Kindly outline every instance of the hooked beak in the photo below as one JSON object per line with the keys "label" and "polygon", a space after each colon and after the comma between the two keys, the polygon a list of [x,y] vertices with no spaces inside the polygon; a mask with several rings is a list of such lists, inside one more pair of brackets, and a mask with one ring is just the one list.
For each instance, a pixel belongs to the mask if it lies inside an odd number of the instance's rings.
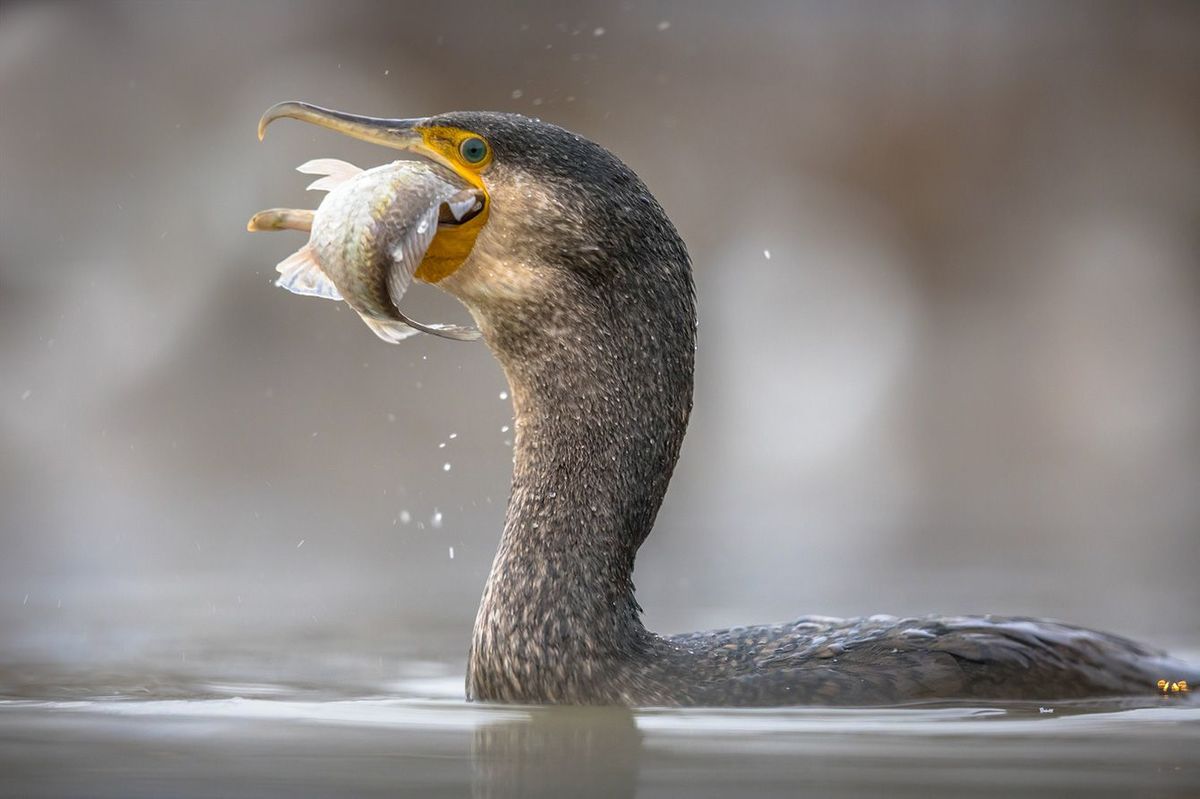
{"label": "hooked beak", "polygon": [[[432,132],[426,125],[430,118],[388,119],[352,115],[297,101],[286,101],[270,107],[259,120],[258,135],[261,142],[270,123],[280,118],[291,118],[319,126],[364,141],[413,153],[448,169],[463,180],[465,192],[460,205],[470,199],[469,207],[459,207],[452,199],[439,209],[438,232],[413,276],[426,282],[436,283],[457,269],[469,255],[482,226],[487,222],[490,203],[487,189],[480,177],[441,153],[426,136]],[[248,226],[251,231],[312,228],[312,212],[287,209],[275,209],[256,214]]]}
{"label": "hooked beak", "polygon": [[263,140],[268,125],[277,119],[290,118],[317,125],[357,139],[392,148],[414,152],[427,157],[432,155],[417,127],[425,118],[403,119],[385,119],[354,115],[323,108],[299,101],[286,101],[274,105],[263,114],[258,124],[258,139]]}

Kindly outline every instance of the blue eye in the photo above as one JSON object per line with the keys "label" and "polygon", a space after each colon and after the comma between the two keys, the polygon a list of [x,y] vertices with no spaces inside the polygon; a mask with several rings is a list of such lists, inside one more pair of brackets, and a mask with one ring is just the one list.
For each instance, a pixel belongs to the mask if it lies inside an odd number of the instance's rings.
{"label": "blue eye", "polygon": [[486,157],[488,150],[487,145],[480,137],[471,137],[464,140],[460,145],[460,153],[465,161],[472,164],[476,164],[482,161]]}

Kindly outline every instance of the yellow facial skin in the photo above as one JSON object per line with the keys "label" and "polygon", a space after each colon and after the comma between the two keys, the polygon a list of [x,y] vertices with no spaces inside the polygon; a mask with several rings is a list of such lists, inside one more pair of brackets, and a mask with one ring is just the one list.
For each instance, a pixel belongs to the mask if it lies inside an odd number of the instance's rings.
{"label": "yellow facial skin", "polygon": [[441,126],[417,128],[423,139],[422,153],[452,169],[465,180],[480,190],[485,197],[483,210],[463,224],[441,226],[414,275],[417,279],[430,283],[437,283],[456,271],[468,257],[479,233],[487,221],[490,208],[490,198],[481,176],[492,163],[492,152],[489,145],[485,156],[477,163],[469,163],[462,155],[461,148],[464,141],[475,137],[487,142],[471,131]]}
{"label": "yellow facial skin", "polygon": [[[472,131],[441,125],[427,124],[422,120],[394,120],[357,116],[296,101],[286,101],[270,107],[259,120],[258,137],[263,140],[268,125],[277,119],[290,118],[317,125],[364,141],[421,154],[453,170],[462,178],[480,191],[484,198],[484,207],[477,215],[463,224],[440,226],[430,247],[415,273],[415,277],[428,283],[437,283],[455,272],[469,256],[479,233],[487,222],[490,208],[490,196],[481,177],[492,164],[493,154],[485,139]],[[473,163],[466,160],[461,153],[462,142],[473,138],[483,140],[487,149],[483,158]],[[264,218],[261,224],[277,226],[284,225],[279,219]]]}

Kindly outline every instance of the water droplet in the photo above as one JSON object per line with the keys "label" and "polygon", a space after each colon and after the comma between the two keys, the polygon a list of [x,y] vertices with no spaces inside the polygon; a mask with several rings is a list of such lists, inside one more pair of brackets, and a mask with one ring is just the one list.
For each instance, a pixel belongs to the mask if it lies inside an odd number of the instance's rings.
{"label": "water droplet", "polygon": [[407,510],[402,510],[399,515],[399,519],[401,523],[406,525],[410,523],[412,518],[411,513]]}
{"label": "water droplet", "polygon": [[668,20],[661,20],[656,26],[658,31],[664,31],[670,28],[671,24]]}
{"label": "water droplet", "polygon": [[765,259],[770,260],[771,258],[771,253],[769,249],[765,249],[764,248],[763,253]]}
{"label": "water droplet", "polygon": [[510,429],[509,425],[505,425],[501,427],[500,432],[505,433],[507,433]]}
{"label": "water droplet", "polygon": [[443,464],[443,472],[447,472],[451,471],[452,467],[452,465],[448,462],[447,462]]}
{"label": "water droplet", "polygon": [[31,397],[32,393],[32,389],[26,389],[21,395],[21,400],[27,400]]}
{"label": "water droplet", "polygon": [[430,520],[430,524],[435,528],[439,528],[442,526],[443,518],[443,513],[435,509],[435,511],[432,516]]}
{"label": "water droplet", "polygon": [[449,559],[453,560],[455,555],[454,547],[452,546],[448,548],[449,555]]}
{"label": "water droplet", "polygon": [[297,549],[303,546],[306,540],[307,539],[301,539],[296,546]]}
{"label": "water droplet", "polygon": [[501,391],[498,396],[501,401],[506,400],[510,397],[507,391]]}
{"label": "water droplet", "polygon": [[603,36],[606,32],[605,28],[601,27],[598,27],[593,30],[593,36],[598,37]]}
{"label": "water droplet", "polygon": [[523,95],[523,91],[520,89],[514,89],[511,94],[512,99],[520,99]]}
{"label": "water droplet", "polygon": [[457,438],[458,433],[453,433],[449,434],[448,438],[452,440]]}

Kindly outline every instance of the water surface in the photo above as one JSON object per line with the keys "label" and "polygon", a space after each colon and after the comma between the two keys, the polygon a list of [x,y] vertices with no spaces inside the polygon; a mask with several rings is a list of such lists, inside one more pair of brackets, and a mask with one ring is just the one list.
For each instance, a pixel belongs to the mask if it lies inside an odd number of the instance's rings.
{"label": "water surface", "polygon": [[[83,671],[45,665],[35,670],[8,664],[0,674],[0,794],[15,797],[522,796],[942,796],[1195,796],[1200,789],[1200,705],[1150,696],[1139,702],[924,706],[885,709],[637,710],[487,706],[463,702],[461,662],[413,660],[388,680],[340,680],[326,684],[297,674],[278,682],[256,679],[248,669],[207,679],[202,664],[149,674],[112,668]],[[370,674],[370,666],[342,664],[322,672]]]}

